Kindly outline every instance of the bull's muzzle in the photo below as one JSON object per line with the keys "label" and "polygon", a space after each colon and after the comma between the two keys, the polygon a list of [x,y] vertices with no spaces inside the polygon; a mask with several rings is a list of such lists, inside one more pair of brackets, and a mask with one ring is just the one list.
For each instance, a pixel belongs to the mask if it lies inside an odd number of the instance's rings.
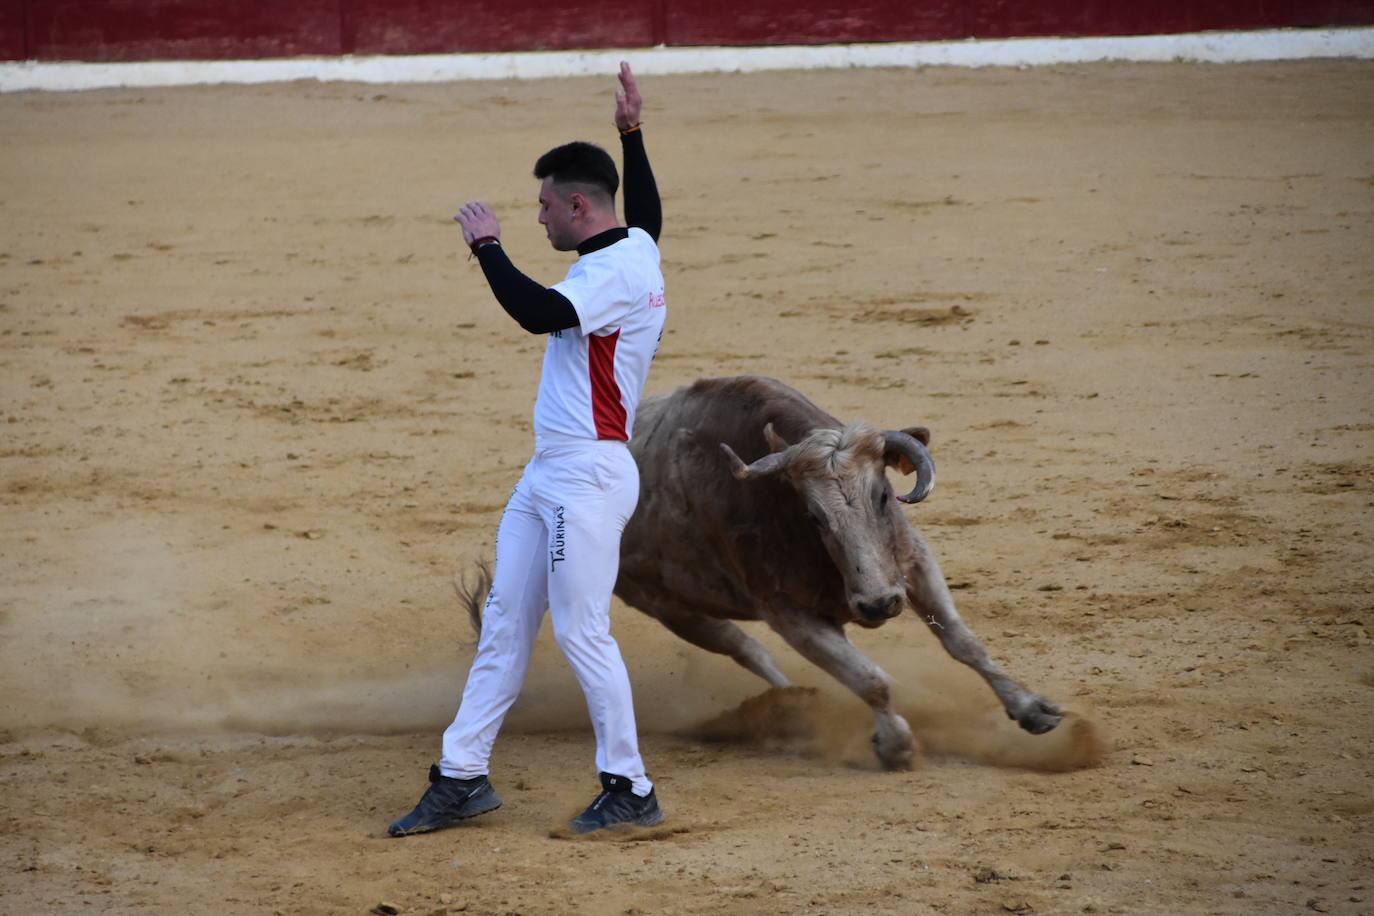
{"label": "bull's muzzle", "polygon": [[855,608],[859,615],[866,621],[882,621],[898,615],[902,608],[902,600],[900,596],[895,595],[874,600],[857,602]]}

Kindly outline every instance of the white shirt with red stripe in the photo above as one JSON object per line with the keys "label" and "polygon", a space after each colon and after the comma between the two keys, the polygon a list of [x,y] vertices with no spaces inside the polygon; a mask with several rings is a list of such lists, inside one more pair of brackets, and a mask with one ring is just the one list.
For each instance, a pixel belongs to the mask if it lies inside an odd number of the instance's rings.
{"label": "white shirt with red stripe", "polygon": [[642,229],[631,227],[626,238],[580,257],[571,267],[565,279],[552,287],[570,301],[579,317],[579,326],[549,334],[534,415],[536,440],[565,438],[628,441],[633,431],[634,417],[667,316],[659,251],[653,239]]}

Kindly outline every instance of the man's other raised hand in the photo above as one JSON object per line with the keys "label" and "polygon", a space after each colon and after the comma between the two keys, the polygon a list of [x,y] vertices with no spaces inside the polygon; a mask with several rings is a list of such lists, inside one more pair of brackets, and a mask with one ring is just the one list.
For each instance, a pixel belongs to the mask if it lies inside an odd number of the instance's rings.
{"label": "man's other raised hand", "polygon": [[627,61],[622,61],[620,65],[619,79],[622,88],[616,91],[616,105],[615,122],[619,131],[626,131],[640,124],[640,116],[642,101],[635,78]]}

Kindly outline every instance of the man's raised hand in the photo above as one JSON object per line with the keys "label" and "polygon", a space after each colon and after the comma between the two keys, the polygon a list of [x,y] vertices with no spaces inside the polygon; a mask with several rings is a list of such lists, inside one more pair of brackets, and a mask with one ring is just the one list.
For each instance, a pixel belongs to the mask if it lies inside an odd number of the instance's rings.
{"label": "man's raised hand", "polygon": [[478,239],[488,237],[500,239],[499,221],[489,207],[481,201],[471,201],[461,207],[455,219],[461,226],[465,243],[470,245]]}
{"label": "man's raised hand", "polygon": [[623,132],[639,125],[642,99],[628,62],[622,61],[620,65],[619,80],[623,88],[616,90],[616,105],[615,122],[618,129]]}

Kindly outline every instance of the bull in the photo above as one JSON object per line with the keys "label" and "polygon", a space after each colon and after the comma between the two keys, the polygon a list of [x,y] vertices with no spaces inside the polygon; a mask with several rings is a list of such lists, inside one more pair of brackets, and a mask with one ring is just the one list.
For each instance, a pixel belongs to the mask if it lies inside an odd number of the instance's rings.
{"label": "bull", "polygon": [[[924,426],[882,432],[861,422],[842,424],[791,387],[773,378],[745,376],[705,380],[641,401],[630,447],[641,473],[640,503],[624,533],[616,595],[694,645],[726,655],[776,688],[789,683],[768,650],[733,621],[762,620],[790,646],[859,696],[874,712],[876,757],[888,769],[909,769],[917,749],[909,724],[893,710],[891,677],[847,640],[844,626],[879,627],[909,605],[955,659],[981,674],[1011,718],[1031,734],[1045,734],[1061,722],[1061,708],[1017,683],[995,663],[959,615],[934,555],[898,505],[919,502],[929,494],[936,478]],[[917,478],[910,493],[895,494],[884,471],[890,467]]]}

